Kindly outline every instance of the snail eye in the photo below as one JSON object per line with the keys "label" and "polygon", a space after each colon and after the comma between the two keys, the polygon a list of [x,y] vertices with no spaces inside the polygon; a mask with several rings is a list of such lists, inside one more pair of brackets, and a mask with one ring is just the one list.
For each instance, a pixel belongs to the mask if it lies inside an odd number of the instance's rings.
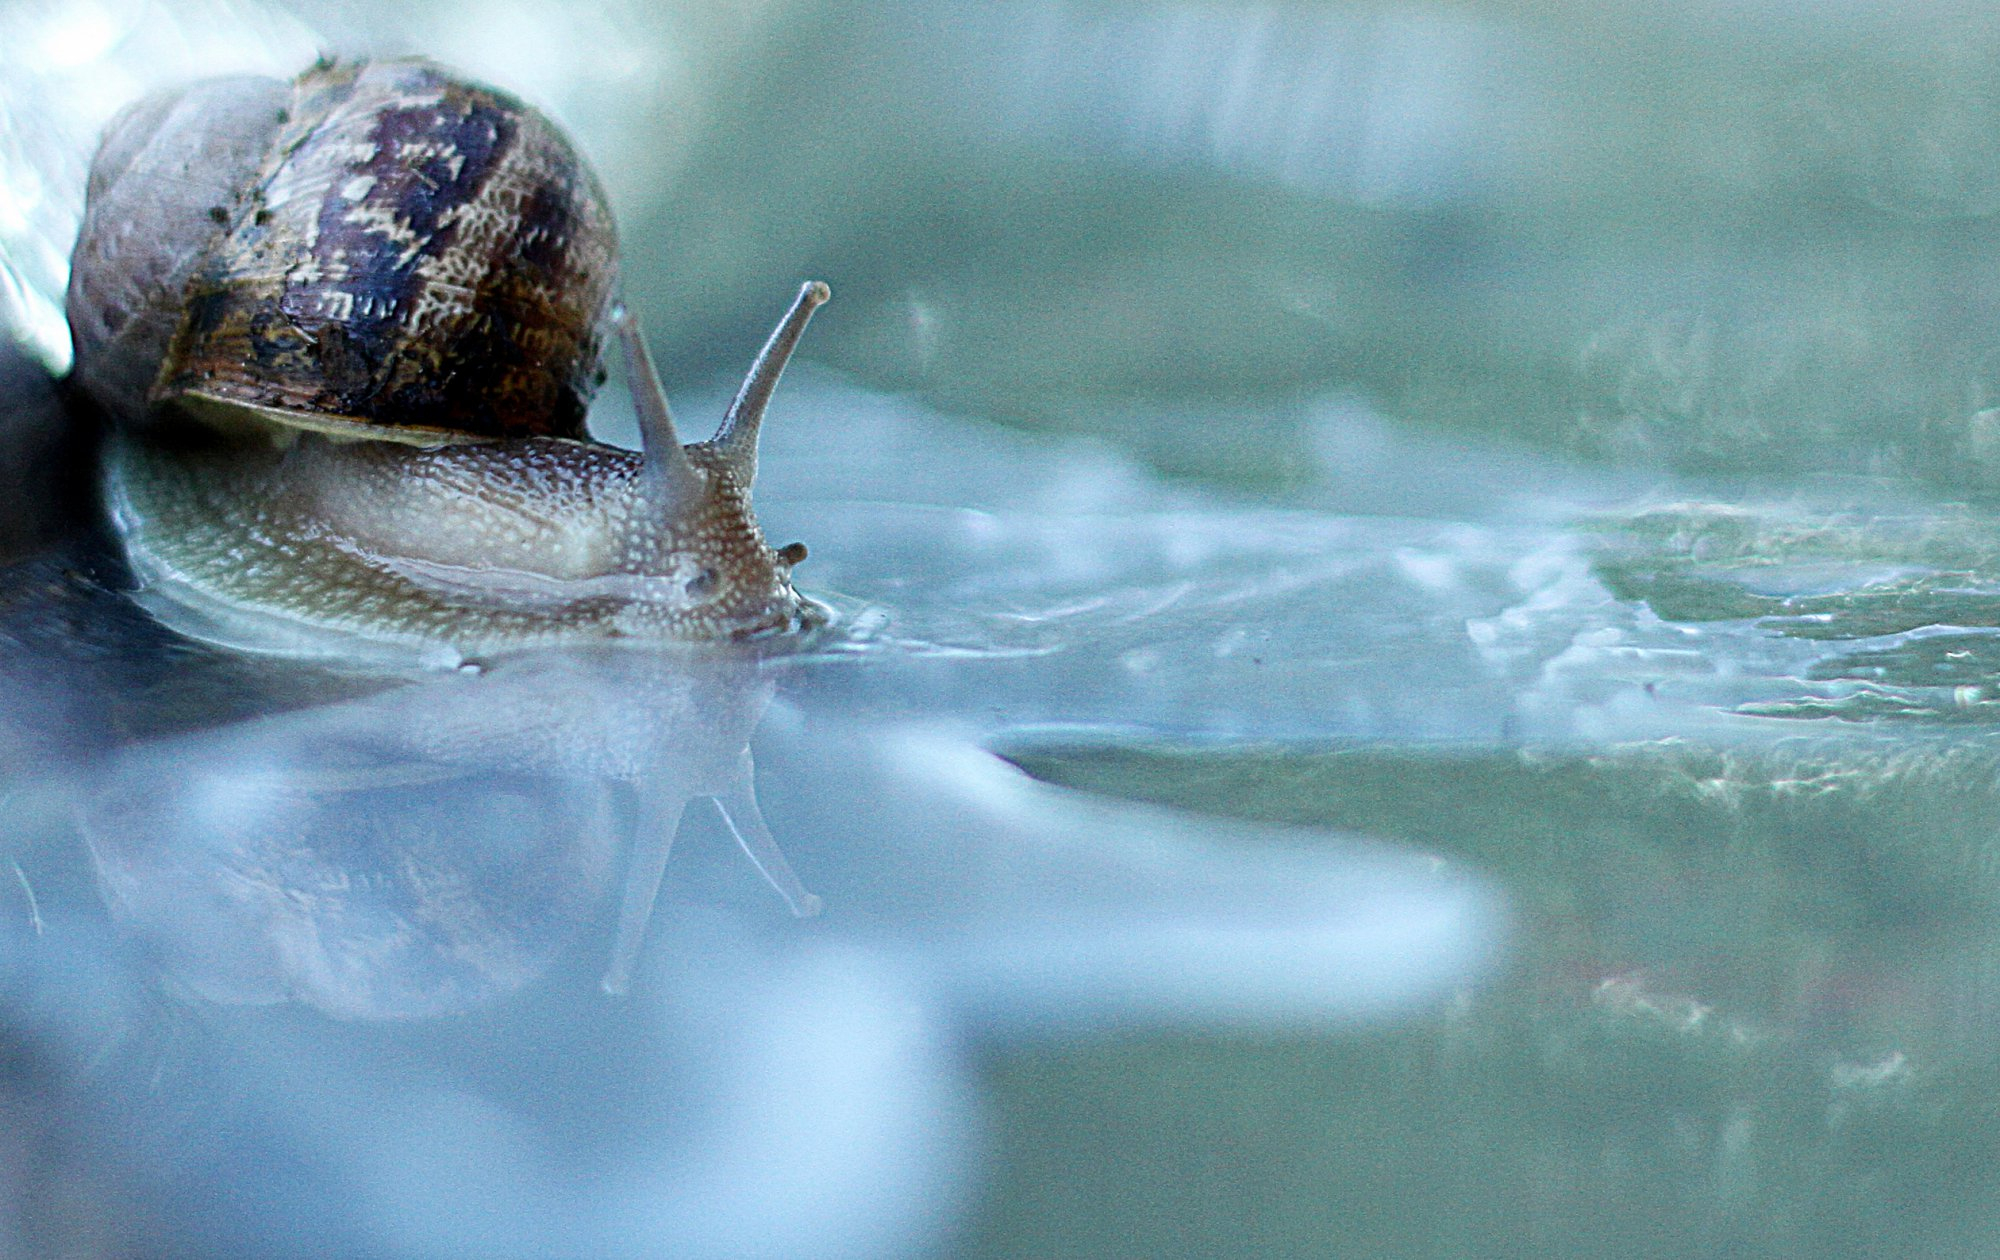
{"label": "snail eye", "polygon": [[712,594],[720,577],[714,568],[704,568],[686,582],[684,589],[688,597],[695,599],[703,599]]}
{"label": "snail eye", "polygon": [[790,566],[795,566],[801,563],[807,558],[808,552],[806,545],[801,542],[791,542],[778,549],[775,554],[779,560]]}

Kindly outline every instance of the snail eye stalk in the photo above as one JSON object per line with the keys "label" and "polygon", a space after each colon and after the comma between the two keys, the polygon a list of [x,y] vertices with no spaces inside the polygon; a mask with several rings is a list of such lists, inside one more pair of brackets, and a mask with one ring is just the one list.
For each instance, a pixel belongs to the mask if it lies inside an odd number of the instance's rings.
{"label": "snail eye stalk", "polygon": [[612,323],[621,342],[630,392],[638,420],[644,457],[644,478],[649,493],[655,500],[655,510],[672,519],[699,500],[703,486],[702,478],[692,465],[679,438],[662,385],[636,317],[621,303],[613,312]]}
{"label": "snail eye stalk", "polygon": [[710,444],[722,453],[747,486],[755,479],[759,430],[765,411],[786,366],[815,310],[831,297],[830,288],[821,281],[808,281],[802,286],[793,304],[763,347]]}

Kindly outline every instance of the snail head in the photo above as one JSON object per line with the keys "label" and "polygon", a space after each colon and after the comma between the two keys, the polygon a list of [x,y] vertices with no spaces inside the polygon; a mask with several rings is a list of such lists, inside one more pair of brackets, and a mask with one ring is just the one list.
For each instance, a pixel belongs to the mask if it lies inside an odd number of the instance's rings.
{"label": "snail head", "polygon": [[792,590],[790,571],[807,556],[804,544],[790,543],[775,549],[766,544],[751,507],[761,422],[780,377],[815,310],[831,296],[827,284],[807,281],[761,350],[713,437],[698,443],[682,444],[638,323],[621,305],[612,318],[623,348],[641,435],[643,458],[636,484],[639,512],[647,521],[629,535],[634,552],[625,561],[632,571],[656,574],[679,584],[687,606],[723,637],[744,637],[803,628],[824,620],[824,611]]}

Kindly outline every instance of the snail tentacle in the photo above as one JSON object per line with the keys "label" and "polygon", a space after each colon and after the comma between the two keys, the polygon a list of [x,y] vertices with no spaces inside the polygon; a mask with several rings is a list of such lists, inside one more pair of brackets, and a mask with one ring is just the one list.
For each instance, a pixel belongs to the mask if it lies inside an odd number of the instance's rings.
{"label": "snail tentacle", "polygon": [[721,453],[747,486],[755,479],[758,433],[765,411],[785,367],[815,309],[830,298],[830,288],[822,281],[807,281],[801,288],[795,301],[763,347],[710,444]]}
{"label": "snail tentacle", "polygon": [[703,480],[689,460],[677,432],[662,385],[636,317],[621,303],[613,311],[612,320],[623,349],[628,383],[638,420],[644,459],[644,476],[650,493],[658,500],[658,508],[667,516],[678,516],[701,498]]}

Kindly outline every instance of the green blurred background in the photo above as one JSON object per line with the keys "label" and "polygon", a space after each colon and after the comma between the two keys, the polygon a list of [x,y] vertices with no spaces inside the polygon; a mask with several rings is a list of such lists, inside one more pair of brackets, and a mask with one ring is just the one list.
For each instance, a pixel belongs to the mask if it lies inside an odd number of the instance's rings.
{"label": "green blurred background", "polygon": [[[709,329],[751,339],[783,295],[769,276],[828,275],[844,302],[815,353],[869,382],[1005,423],[1100,432],[1165,468],[1261,491],[1297,489],[1304,463],[1292,417],[1329,390],[1360,395],[1393,418],[1448,432],[1492,434],[1619,465],[1764,478],[1827,470],[1914,478],[1944,494],[1988,499],[2000,448],[2000,367],[1993,355],[1995,209],[2000,209],[2000,27],[1985,8],[1766,5],[1406,5],[834,4],[766,9],[753,55],[728,59],[696,129],[654,186],[632,189],[630,258],[660,307],[653,320],[692,371]],[[1200,420],[1224,410],[1258,416],[1245,435]]]}

